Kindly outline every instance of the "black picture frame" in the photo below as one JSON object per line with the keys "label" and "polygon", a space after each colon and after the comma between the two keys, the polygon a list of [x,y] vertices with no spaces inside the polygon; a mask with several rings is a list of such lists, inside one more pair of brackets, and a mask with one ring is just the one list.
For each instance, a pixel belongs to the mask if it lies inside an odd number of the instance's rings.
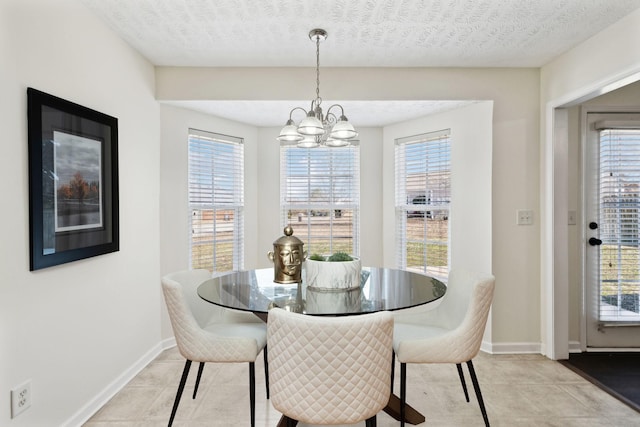
{"label": "black picture frame", "polygon": [[112,252],[119,251],[118,152],[118,122],[116,118],[32,88],[27,88],[28,108],[29,212],[30,252],[30,271],[36,270]]}

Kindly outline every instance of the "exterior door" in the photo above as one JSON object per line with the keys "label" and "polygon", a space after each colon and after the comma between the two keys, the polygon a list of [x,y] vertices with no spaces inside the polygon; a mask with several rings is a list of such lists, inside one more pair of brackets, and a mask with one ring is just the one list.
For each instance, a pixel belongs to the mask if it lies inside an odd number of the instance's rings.
{"label": "exterior door", "polygon": [[628,113],[586,113],[586,125],[584,178],[585,188],[585,293],[586,348],[631,348],[640,347],[640,114]]}

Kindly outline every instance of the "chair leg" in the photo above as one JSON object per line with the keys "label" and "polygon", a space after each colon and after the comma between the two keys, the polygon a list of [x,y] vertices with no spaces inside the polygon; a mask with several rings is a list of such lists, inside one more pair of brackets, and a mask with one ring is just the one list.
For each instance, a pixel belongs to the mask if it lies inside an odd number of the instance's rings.
{"label": "chair leg", "polygon": [[401,370],[400,389],[400,401],[401,399],[400,408],[400,423],[401,427],[405,427],[406,409],[406,363],[400,363]]}
{"label": "chair leg", "polygon": [[461,364],[460,363],[456,364],[456,365],[460,379],[465,396],[467,402],[471,401],[469,399],[468,391],[466,386],[466,382],[464,376]]}
{"label": "chair leg", "polygon": [[266,398],[269,399],[270,397],[269,391],[270,389],[269,385],[268,364],[268,360],[267,347],[265,346],[263,350],[264,366],[265,377],[266,391]]}
{"label": "chair leg", "polygon": [[477,398],[486,427],[490,427],[488,418],[478,382],[474,368],[471,360],[466,362],[468,367],[473,384]]}
{"label": "chair leg", "polygon": [[297,425],[297,420],[295,420],[289,417],[285,416],[286,422],[286,427],[296,427]]}
{"label": "chair leg", "polygon": [[375,414],[374,416],[370,418],[365,421],[365,427],[377,427],[377,418]]}
{"label": "chair leg", "polygon": [[249,366],[249,374],[250,396],[250,407],[251,427],[255,427],[255,363],[250,361]]}
{"label": "chair leg", "polygon": [[390,388],[391,394],[393,394],[394,385],[395,369],[395,351],[392,351],[391,371],[391,390]]}
{"label": "chair leg", "polygon": [[169,420],[168,427],[171,427],[179,404],[180,399],[184,389],[189,372],[192,361],[190,360],[186,360],[182,375],[174,402],[171,415]]}
{"label": "chair leg", "polygon": [[200,362],[197,375],[196,381],[193,394],[192,399],[195,399],[199,385],[204,366],[205,362]]}

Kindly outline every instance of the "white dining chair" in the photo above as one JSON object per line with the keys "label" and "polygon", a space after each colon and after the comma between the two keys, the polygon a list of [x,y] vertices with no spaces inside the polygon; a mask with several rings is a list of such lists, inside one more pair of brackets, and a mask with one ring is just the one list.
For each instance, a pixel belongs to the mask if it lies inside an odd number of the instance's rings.
{"label": "white dining chair", "polygon": [[[206,302],[197,295],[197,286],[212,276],[209,270],[199,269],[180,271],[166,275],[161,279],[163,292],[176,342],[180,353],[186,360],[168,425],[172,425],[189,372],[192,361],[200,363],[194,389],[193,398],[195,399],[205,362],[220,363],[236,363],[249,362],[250,404],[251,427],[255,427],[255,361],[259,353],[264,349],[265,357],[265,376],[268,380],[266,337],[266,324],[252,314],[226,309]],[[269,386],[267,382],[267,398],[269,398]]]}
{"label": "white dining chair", "polygon": [[457,270],[452,270],[449,275],[447,290],[440,304],[435,309],[418,313],[398,313],[394,315],[395,320],[394,335],[394,352],[401,365],[400,393],[401,407],[401,426],[404,426],[406,398],[406,363],[449,363],[456,364],[467,402],[469,400],[461,364],[466,362],[485,424],[489,427],[489,421],[472,360],[479,352],[490,307],[492,303],[495,284],[495,279],[493,275]]}
{"label": "white dining chair", "polygon": [[288,427],[300,422],[317,425],[353,424],[365,420],[367,427],[376,427],[376,415],[388,404],[390,393],[393,322],[392,314],[385,312],[337,317],[319,317],[289,312],[278,308],[269,310],[268,321],[269,370],[272,406],[286,417]]}

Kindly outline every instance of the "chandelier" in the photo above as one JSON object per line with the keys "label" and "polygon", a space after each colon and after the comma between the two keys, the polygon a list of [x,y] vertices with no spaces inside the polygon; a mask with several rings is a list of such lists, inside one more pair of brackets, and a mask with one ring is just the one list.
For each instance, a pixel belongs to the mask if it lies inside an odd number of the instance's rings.
{"label": "chandelier", "polygon": [[[301,107],[295,107],[290,111],[288,120],[277,138],[280,142],[297,143],[298,147],[307,148],[312,148],[320,146],[339,147],[350,145],[350,139],[356,138],[358,134],[345,115],[343,107],[338,104],[331,105],[324,114],[321,106],[322,102],[320,95],[320,67],[319,44],[327,38],[327,32],[322,29],[312,29],[309,34],[309,38],[316,43],[316,97],[311,103],[309,111]],[[305,116],[297,125],[291,117],[296,109],[304,112]],[[338,117],[332,111],[336,111],[341,110]]]}

